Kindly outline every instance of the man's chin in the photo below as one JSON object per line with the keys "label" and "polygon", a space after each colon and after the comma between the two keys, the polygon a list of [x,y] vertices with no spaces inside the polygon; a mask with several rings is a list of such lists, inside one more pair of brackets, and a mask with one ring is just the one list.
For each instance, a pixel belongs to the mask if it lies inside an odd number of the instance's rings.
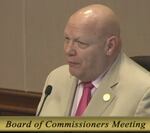
{"label": "man's chin", "polygon": [[69,71],[71,75],[76,77],[79,78],[80,76],[78,75],[80,75],[78,71],[73,69],[70,69],[69,67]]}

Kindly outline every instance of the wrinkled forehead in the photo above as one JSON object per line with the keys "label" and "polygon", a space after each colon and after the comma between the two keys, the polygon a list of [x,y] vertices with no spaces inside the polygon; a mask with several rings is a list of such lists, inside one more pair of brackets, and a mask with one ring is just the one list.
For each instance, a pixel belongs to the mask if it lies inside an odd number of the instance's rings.
{"label": "wrinkled forehead", "polygon": [[92,25],[88,23],[83,23],[72,21],[70,21],[66,26],[64,33],[64,36],[74,40],[79,40],[83,42],[90,43],[97,43],[101,40],[100,35],[97,31],[95,27],[95,25]]}
{"label": "wrinkled forehead", "polygon": [[67,24],[66,25],[65,29],[65,33],[68,31],[84,32],[88,32],[86,33],[91,32],[89,33],[94,34],[96,35],[98,31],[97,24],[97,22],[95,18],[93,17],[86,17],[82,15],[74,15],[72,16],[71,16]]}
{"label": "wrinkled forehead", "polygon": [[86,36],[90,37],[97,36],[97,34],[96,30],[95,25],[92,24],[88,22],[85,22],[81,21],[83,22],[76,20],[72,20],[68,22],[65,28],[64,34],[70,36],[71,38],[71,36],[75,38],[78,38],[84,36],[84,37]]}

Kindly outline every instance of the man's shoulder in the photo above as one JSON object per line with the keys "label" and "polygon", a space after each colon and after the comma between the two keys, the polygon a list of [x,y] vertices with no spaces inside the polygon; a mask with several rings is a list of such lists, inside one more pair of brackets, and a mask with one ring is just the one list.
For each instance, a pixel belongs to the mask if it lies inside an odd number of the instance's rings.
{"label": "man's shoulder", "polygon": [[65,77],[65,78],[69,76],[70,78],[69,66],[67,65],[63,65],[61,66],[60,66],[53,70],[49,73],[48,77],[54,76],[55,77],[63,77],[61,78]]}
{"label": "man's shoulder", "polygon": [[72,83],[70,82],[75,81],[76,78],[70,74],[69,70],[69,66],[68,65],[65,65],[61,66],[55,69],[49,73],[46,80],[46,84],[51,84],[53,87],[58,88],[60,88],[57,86],[62,86],[60,87],[65,86],[67,85],[65,84]]}
{"label": "man's shoulder", "polygon": [[134,61],[134,60],[129,57],[126,56],[125,59],[126,60],[125,63],[126,65],[125,66],[130,70],[133,72],[137,72],[135,73],[141,74],[146,76],[150,76],[150,72],[145,68],[138,63]]}
{"label": "man's shoulder", "polygon": [[121,69],[122,75],[127,75],[124,77],[128,77],[127,78],[131,80],[129,81],[135,81],[135,82],[139,81],[140,84],[141,82],[150,84],[149,79],[150,81],[150,72],[140,65],[130,58],[126,56],[125,57],[123,60],[124,60],[122,64],[122,71]]}
{"label": "man's shoulder", "polygon": [[63,72],[69,72],[69,67],[66,63],[66,65],[63,65],[58,67],[52,71],[52,73]]}

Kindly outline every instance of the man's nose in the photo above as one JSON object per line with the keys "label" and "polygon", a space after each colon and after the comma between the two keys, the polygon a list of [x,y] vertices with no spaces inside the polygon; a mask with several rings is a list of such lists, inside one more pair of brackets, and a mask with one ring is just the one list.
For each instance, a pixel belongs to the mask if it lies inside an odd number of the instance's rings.
{"label": "man's nose", "polygon": [[70,56],[72,56],[76,54],[76,51],[75,46],[73,42],[73,41],[68,42],[70,43],[64,44],[64,49],[66,54]]}

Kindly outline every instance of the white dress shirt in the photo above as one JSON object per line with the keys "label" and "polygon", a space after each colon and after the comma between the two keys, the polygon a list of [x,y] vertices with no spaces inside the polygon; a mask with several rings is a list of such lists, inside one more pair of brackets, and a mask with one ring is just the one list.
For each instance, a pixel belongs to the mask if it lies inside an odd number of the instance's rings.
{"label": "white dress shirt", "polygon": [[[81,81],[79,80],[76,92],[74,100],[72,109],[71,116],[75,116],[76,111],[78,107],[78,105],[80,101],[83,91],[83,85]],[[103,73],[102,75],[101,75],[94,81],[92,81],[92,83],[94,86],[94,87],[91,92],[91,95],[92,97],[95,91],[99,86],[101,80],[104,75]]]}

